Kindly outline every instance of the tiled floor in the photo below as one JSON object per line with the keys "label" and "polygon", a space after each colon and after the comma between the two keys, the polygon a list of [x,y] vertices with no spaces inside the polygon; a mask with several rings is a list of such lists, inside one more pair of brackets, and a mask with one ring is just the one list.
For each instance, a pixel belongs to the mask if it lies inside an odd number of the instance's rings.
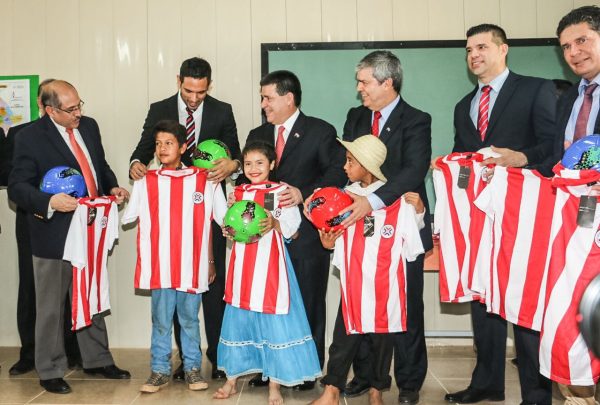
{"label": "tiled floor", "polygon": [[[239,393],[227,400],[212,400],[212,394],[221,384],[211,380],[208,391],[198,392],[189,391],[183,383],[173,383],[156,394],[139,394],[138,389],[149,374],[149,351],[136,349],[114,349],[113,353],[117,365],[130,371],[132,375],[132,380],[114,381],[88,376],[80,370],[69,371],[66,378],[74,391],[67,395],[58,395],[45,392],[39,385],[37,375],[34,371],[19,377],[9,377],[8,370],[18,357],[18,348],[0,348],[0,404],[140,404],[147,403],[184,405],[189,404],[219,404],[226,405],[239,404],[250,405],[267,403],[267,388],[252,388],[247,385],[247,378],[238,383]],[[427,378],[421,391],[420,404],[448,404],[443,400],[444,394],[465,388],[469,382],[474,363],[474,354],[471,347],[429,347],[429,368]],[[507,360],[506,375],[506,399],[504,404],[516,405],[520,403],[518,376],[516,368]],[[305,404],[316,398],[321,393],[321,387],[308,392],[298,392],[283,388],[282,393],[286,404]],[[385,403],[393,404],[397,403],[398,390],[395,386],[383,395]],[[367,396],[345,400],[347,404],[368,404]],[[205,378],[209,373],[208,367],[204,367]],[[556,398],[553,403],[558,404],[563,402]],[[501,405],[500,401],[491,403]]]}

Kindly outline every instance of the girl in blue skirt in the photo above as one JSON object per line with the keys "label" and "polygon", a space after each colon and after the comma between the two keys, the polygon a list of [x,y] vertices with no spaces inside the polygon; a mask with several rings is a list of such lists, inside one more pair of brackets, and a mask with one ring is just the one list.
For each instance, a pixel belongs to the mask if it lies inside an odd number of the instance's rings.
{"label": "girl in blue skirt", "polygon": [[[278,196],[287,186],[282,184],[270,182],[268,178],[275,165],[276,155],[272,146],[261,141],[246,146],[242,152],[244,173],[251,183],[236,187],[234,193],[235,201],[250,200],[266,208],[268,217],[261,222],[261,237],[257,242],[245,244],[234,241],[226,278],[225,295],[226,306],[218,349],[218,368],[227,374],[227,382],[215,392],[214,399],[225,399],[237,392],[236,382],[238,377],[249,374],[262,373],[264,379],[269,379],[269,405],[279,405],[283,403],[279,385],[292,386],[315,380],[321,373],[316,348],[306,316],[299,288],[289,256],[285,247],[285,241],[295,237],[301,221],[299,209],[295,207],[279,207]],[[254,214],[253,204],[248,204],[244,214],[251,218]],[[232,239],[234,229],[224,229],[224,235]]]}

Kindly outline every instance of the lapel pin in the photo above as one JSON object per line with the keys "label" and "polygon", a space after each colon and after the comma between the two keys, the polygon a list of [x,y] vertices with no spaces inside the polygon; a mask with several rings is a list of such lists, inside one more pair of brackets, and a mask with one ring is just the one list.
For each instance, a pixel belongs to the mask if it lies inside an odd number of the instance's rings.
{"label": "lapel pin", "polygon": [[297,133],[293,133],[295,134],[293,135],[295,138],[299,138],[301,136]]}
{"label": "lapel pin", "polygon": [[391,131],[390,127],[386,127],[386,131],[389,132]]}

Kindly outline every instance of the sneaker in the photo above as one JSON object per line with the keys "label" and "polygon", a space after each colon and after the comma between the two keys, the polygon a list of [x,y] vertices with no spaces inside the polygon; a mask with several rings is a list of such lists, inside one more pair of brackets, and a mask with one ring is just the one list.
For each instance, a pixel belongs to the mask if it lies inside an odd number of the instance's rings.
{"label": "sneaker", "polygon": [[170,379],[170,375],[167,375],[155,372],[152,372],[149,378],[147,379],[146,383],[141,386],[140,389],[141,392],[150,393],[154,393],[158,391],[169,383]]}
{"label": "sneaker", "polygon": [[207,382],[202,378],[200,369],[194,368],[189,371],[185,371],[185,380],[188,384],[188,388],[195,391],[202,390],[207,390],[208,386]]}

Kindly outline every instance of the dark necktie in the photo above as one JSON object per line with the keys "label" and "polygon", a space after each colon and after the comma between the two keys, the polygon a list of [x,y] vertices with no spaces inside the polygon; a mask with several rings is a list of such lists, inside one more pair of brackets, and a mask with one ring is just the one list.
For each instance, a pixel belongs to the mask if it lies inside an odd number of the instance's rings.
{"label": "dark necktie", "polygon": [[187,110],[188,115],[186,119],[186,131],[187,137],[186,141],[187,147],[187,153],[191,155],[195,147],[196,142],[195,141],[195,123],[192,110],[186,107],[186,112]]}
{"label": "dark necktie", "polygon": [[481,96],[479,104],[478,117],[478,130],[480,134],[481,140],[484,142],[489,122],[489,109],[490,95],[491,87],[488,85],[482,87],[481,92]]}
{"label": "dark necktie", "polygon": [[596,88],[599,85],[595,83],[591,83],[585,87],[584,93],[583,102],[577,117],[573,141],[574,142],[588,135],[587,132],[587,126],[592,105],[593,99],[593,93]]}

